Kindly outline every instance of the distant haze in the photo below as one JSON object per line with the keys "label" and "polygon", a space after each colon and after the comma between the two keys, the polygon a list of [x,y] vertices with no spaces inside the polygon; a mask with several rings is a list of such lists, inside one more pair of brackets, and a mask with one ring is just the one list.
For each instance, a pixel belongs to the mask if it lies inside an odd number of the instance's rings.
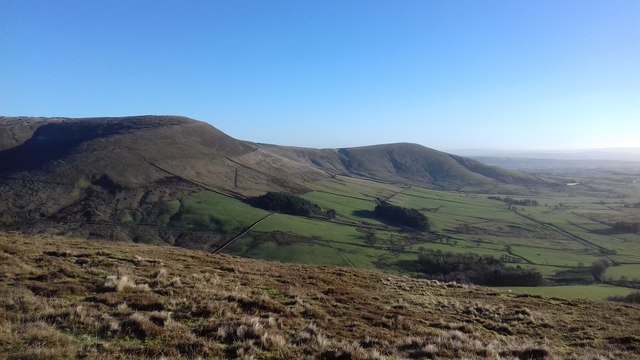
{"label": "distant haze", "polygon": [[540,150],[536,151],[526,150],[510,150],[478,149],[450,150],[447,152],[461,156],[480,157],[522,158],[525,159],[544,159],[567,160],[600,160],[623,161],[640,161],[640,148],[606,148],[602,149],[561,150]]}

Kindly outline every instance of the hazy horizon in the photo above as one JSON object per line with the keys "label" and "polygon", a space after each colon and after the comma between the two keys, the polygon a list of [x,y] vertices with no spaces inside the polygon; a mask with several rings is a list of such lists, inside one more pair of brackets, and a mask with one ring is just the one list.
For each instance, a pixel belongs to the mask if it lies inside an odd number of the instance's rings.
{"label": "hazy horizon", "polygon": [[540,149],[534,148],[530,149],[520,148],[472,148],[450,149],[446,149],[447,151],[456,152],[454,151],[477,152],[512,153],[522,152],[525,153],[533,153],[537,152],[542,153],[566,153],[568,154],[597,151],[616,152],[640,152],[640,147],[608,147],[588,148],[566,149],[557,148],[553,149]]}
{"label": "hazy horizon", "polygon": [[640,1],[503,2],[497,1],[421,2],[328,2],[316,3],[285,1],[193,2],[141,1],[133,2],[21,1],[9,0],[0,3],[0,111],[4,115],[83,117],[122,116],[137,114],[175,114],[206,121],[234,137],[259,142],[319,148],[346,147],[409,141],[440,150],[463,149],[575,150],[618,147],[637,147],[640,128],[640,18]]}
{"label": "hazy horizon", "polygon": [[485,158],[500,158],[546,160],[588,161],[611,161],[640,162],[640,147],[619,147],[617,148],[570,149],[535,150],[519,149],[452,149],[444,150],[450,153],[462,156],[473,157],[480,159]]}

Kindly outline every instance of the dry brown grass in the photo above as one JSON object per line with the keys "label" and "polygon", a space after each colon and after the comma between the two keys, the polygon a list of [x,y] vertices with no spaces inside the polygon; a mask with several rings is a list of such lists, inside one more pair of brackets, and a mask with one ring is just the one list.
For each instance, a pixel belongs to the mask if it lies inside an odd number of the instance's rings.
{"label": "dry brown grass", "polygon": [[402,359],[406,358],[471,359],[631,359],[640,357],[640,309],[635,306],[577,300],[568,301],[538,297],[525,297],[478,287],[418,280],[375,272],[340,268],[277,264],[191,251],[179,248],[100,242],[53,237],[0,234],[0,358],[19,359],[64,359],[75,358],[108,359],[150,358],[331,359]]}

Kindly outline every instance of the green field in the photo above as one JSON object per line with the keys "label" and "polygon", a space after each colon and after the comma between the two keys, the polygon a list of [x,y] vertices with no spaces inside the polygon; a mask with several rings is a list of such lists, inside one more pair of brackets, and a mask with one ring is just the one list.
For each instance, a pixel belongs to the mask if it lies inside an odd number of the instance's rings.
{"label": "green field", "polygon": [[254,232],[271,232],[278,231],[289,232],[306,237],[316,237],[337,242],[355,243],[360,242],[361,234],[357,232],[355,227],[346,225],[332,223],[313,219],[283,214],[277,214],[261,222],[258,226],[254,228]]}
{"label": "green field", "polygon": [[405,188],[405,187],[397,185],[373,181],[341,176],[337,176],[335,179],[311,183],[307,185],[314,190],[319,191],[352,197],[374,200],[376,198],[385,198],[398,192]]}
{"label": "green field", "polygon": [[330,208],[336,210],[338,217],[356,222],[362,222],[370,224],[375,224],[382,225],[381,222],[373,218],[365,216],[367,213],[372,212],[376,205],[375,199],[369,198],[370,199],[350,197],[319,191],[314,191],[308,193],[303,196],[306,199],[311,201],[324,208]]}
{"label": "green field", "polygon": [[[582,269],[583,277],[589,278],[588,267],[595,261],[603,259],[616,265],[606,269],[605,280],[618,280],[623,277],[629,280],[640,279],[640,235],[609,233],[611,219],[633,217],[635,210],[622,207],[619,199],[603,199],[591,196],[547,196],[527,197],[540,202],[539,206],[509,208],[504,202],[490,199],[487,195],[458,193],[390,184],[339,176],[333,180],[307,184],[312,190],[301,196],[325,209],[335,209],[336,219],[310,218],[281,214],[275,214],[266,218],[226,250],[232,254],[275,261],[378,269],[421,277],[416,260],[420,252],[437,252],[472,253],[506,259],[508,265],[534,269],[550,280],[562,278],[564,270]],[[229,235],[237,234],[269,213],[252,207],[241,201],[212,192],[203,192],[182,200],[179,211],[181,221],[190,228],[217,226]],[[429,218],[432,228],[430,233],[407,232],[384,223],[372,215],[378,199],[385,199],[395,205],[417,209]],[[570,285],[533,288],[533,292],[551,296],[602,299],[611,295],[624,295],[628,289],[601,285]],[[530,291],[523,288],[514,288],[513,291]]]}
{"label": "green field", "polygon": [[237,232],[268,214],[266,211],[252,207],[236,199],[208,191],[204,191],[183,199],[179,211],[181,223],[188,228],[195,229],[199,229],[214,226],[224,233],[228,233]]}
{"label": "green field", "polygon": [[[353,266],[361,268],[375,268],[375,264],[381,257],[389,254],[388,248],[395,240],[400,241],[399,237],[392,232],[381,231],[377,233],[379,243],[373,246],[366,244],[365,235],[353,226],[337,223],[282,214],[277,214],[266,219],[253,229],[251,235],[237,241],[229,251],[247,256],[284,262],[304,263],[322,265],[332,265]],[[269,241],[261,241],[264,237],[268,238],[270,234],[277,234],[270,237],[279,238],[279,242]],[[417,253],[408,252],[404,255],[411,254],[414,259]]]}
{"label": "green field", "polygon": [[609,267],[605,273],[605,277],[612,280],[618,280],[623,277],[631,280],[640,281],[640,264],[621,264],[623,265]]}

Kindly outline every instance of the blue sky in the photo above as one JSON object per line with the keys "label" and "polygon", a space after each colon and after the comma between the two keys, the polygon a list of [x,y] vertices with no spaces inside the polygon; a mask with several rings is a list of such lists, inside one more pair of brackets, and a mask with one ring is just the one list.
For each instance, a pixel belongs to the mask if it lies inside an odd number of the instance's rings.
{"label": "blue sky", "polygon": [[500,149],[566,149],[640,146],[640,1],[554,1],[539,0],[465,1],[459,0],[383,1],[198,1],[0,0],[0,115],[13,115],[82,117],[146,114],[176,114],[206,121],[235,137],[253,141],[312,147],[337,147],[408,141],[439,149],[489,148]]}

